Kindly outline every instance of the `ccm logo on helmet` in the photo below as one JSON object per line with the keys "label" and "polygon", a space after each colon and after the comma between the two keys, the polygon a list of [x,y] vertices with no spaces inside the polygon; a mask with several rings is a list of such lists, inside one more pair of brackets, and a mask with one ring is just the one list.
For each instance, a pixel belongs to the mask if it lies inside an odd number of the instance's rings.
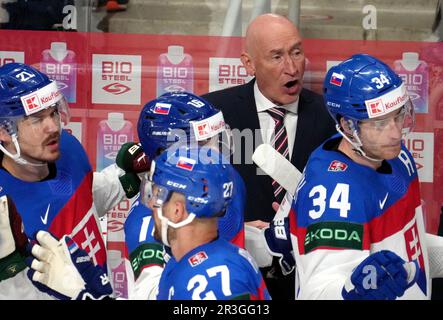
{"label": "ccm logo on helmet", "polygon": [[171,181],[167,181],[166,184],[169,186],[171,186],[178,189],[186,189],[187,187],[187,186],[182,184]]}

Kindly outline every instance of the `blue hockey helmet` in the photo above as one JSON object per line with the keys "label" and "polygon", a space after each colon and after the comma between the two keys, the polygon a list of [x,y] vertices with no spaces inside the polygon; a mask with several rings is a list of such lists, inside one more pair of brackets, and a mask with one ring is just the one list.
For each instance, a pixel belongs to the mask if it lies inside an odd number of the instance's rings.
{"label": "blue hockey helmet", "polygon": [[58,89],[56,83],[51,80],[43,73],[26,64],[18,63],[9,63],[0,67],[0,119],[9,119],[24,116],[29,116],[57,103],[63,99],[63,95]]}
{"label": "blue hockey helmet", "polygon": [[152,163],[148,179],[142,183],[142,201],[147,204],[152,195],[147,182],[153,182],[159,189],[157,196],[157,204],[161,205],[168,200],[172,192],[178,192],[184,195],[186,200],[186,207],[189,213],[199,218],[206,218],[224,215],[225,211],[233,196],[234,182],[231,166],[227,160],[217,151],[210,147],[190,148],[186,146],[179,146],[181,147],[168,149],[160,154]]}
{"label": "blue hockey helmet", "polygon": [[153,160],[161,151],[166,149],[174,143],[180,141],[188,142],[193,140],[198,142],[204,141],[217,135],[226,130],[227,126],[224,121],[223,114],[204,99],[191,93],[183,92],[169,92],[145,104],[140,114],[138,122],[138,135],[143,148],[146,154]]}
{"label": "blue hockey helmet", "polygon": [[[391,68],[381,61],[367,54],[357,54],[330,69],[327,73],[324,82],[324,97],[327,109],[336,122],[337,131],[353,146],[355,151],[370,160],[375,161],[382,160],[368,154],[364,149],[379,143],[374,140],[363,142],[361,134],[361,126],[364,122],[382,133],[393,118],[403,136],[412,130],[414,123],[414,108],[402,80]],[[349,127],[349,131],[345,132],[340,124],[340,116],[345,119]]]}
{"label": "blue hockey helmet", "polygon": [[[143,177],[141,187],[141,198],[143,203],[147,205],[153,200],[153,206],[157,208],[157,214],[161,222],[160,230],[161,240],[166,246],[170,246],[168,238],[168,228],[180,228],[190,223],[196,218],[203,218],[222,217],[225,213],[234,196],[234,181],[230,165],[217,151],[210,147],[190,148],[183,145],[177,148],[171,148],[164,151],[152,162],[150,172]],[[173,192],[184,194],[188,216],[176,224],[163,215],[163,204],[169,200]],[[153,190],[153,184],[157,189],[155,196]]]}
{"label": "blue hockey helmet", "polygon": [[[14,155],[0,143],[0,150],[15,161],[22,164],[31,164],[21,156],[20,147],[18,141],[18,135],[17,122],[25,117],[31,117],[43,110],[50,108],[54,108],[58,117],[56,118],[66,123],[69,121],[69,110],[67,102],[63,95],[58,88],[56,82],[51,80],[43,73],[28,65],[20,63],[9,63],[0,67],[0,128],[4,128],[11,137],[16,151]],[[31,121],[31,127],[37,129],[41,128],[40,123]],[[61,131],[61,122],[59,128]]]}
{"label": "blue hockey helmet", "polygon": [[363,120],[378,117],[393,111],[403,106],[409,99],[406,89],[400,77],[394,72],[383,62],[367,54],[357,54],[335,66],[330,68],[326,75],[324,82],[324,98],[328,110],[336,122],[337,120],[337,115],[356,120]]}

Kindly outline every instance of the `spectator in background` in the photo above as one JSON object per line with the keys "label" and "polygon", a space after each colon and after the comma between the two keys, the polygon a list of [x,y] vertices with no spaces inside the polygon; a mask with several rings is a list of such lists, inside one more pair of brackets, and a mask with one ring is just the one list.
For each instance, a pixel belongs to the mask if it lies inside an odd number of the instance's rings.
{"label": "spectator in background", "polygon": [[9,17],[9,21],[3,24],[3,29],[35,30],[63,30],[62,26],[64,17],[63,8],[68,5],[74,5],[74,0],[19,0],[15,2],[2,3],[2,7],[7,10]]}
{"label": "spectator in background", "polygon": [[96,6],[97,9],[101,7],[106,6],[107,13],[108,12],[113,12],[124,11],[128,8],[127,7],[129,0],[99,0]]}

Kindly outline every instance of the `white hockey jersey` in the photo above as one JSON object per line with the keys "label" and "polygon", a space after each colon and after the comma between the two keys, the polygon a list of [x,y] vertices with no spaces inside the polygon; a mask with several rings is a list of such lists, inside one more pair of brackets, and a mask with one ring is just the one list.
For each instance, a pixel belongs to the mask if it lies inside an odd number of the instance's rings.
{"label": "white hockey jersey", "polygon": [[430,299],[430,286],[429,267],[425,228],[423,220],[417,171],[413,158],[404,145],[398,158],[384,162],[377,171],[354,162],[344,154],[335,150],[330,146],[337,145],[337,137],[333,137],[312,154],[306,168],[290,213],[290,230],[297,268],[296,291],[296,299],[342,299],[342,288],[356,266],[372,253],[382,250],[391,250],[406,261],[417,260],[420,267],[418,281],[404,293],[401,299]]}

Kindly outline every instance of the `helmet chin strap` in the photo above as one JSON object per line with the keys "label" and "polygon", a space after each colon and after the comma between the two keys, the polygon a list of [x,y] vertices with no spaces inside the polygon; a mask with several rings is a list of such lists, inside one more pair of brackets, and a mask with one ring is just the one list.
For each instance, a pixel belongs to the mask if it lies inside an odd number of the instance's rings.
{"label": "helmet chin strap", "polygon": [[2,144],[0,142],[0,150],[6,155],[15,161],[17,164],[22,165],[28,165],[38,167],[42,166],[46,166],[47,164],[46,162],[38,163],[33,163],[28,161],[22,157],[21,158],[21,153],[19,145],[17,138],[17,134],[12,134],[11,138],[13,143],[16,150],[16,154],[13,154],[6,150]]}
{"label": "helmet chin strap", "polygon": [[170,247],[170,245],[167,238],[168,224],[169,220],[163,216],[162,212],[162,208],[161,205],[158,209],[158,215],[160,219],[161,223],[161,240],[164,245]]}
{"label": "helmet chin strap", "polygon": [[363,149],[362,150],[363,145],[358,135],[357,131],[352,124],[352,128],[353,136],[357,141],[357,143],[351,140],[343,131],[337,123],[336,125],[336,129],[343,137],[345,139],[353,146],[353,150],[359,155],[371,161],[379,162],[384,160],[385,159],[381,159],[373,158],[367,155]]}
{"label": "helmet chin strap", "polygon": [[190,213],[187,218],[182,221],[178,223],[174,223],[172,222],[167,218],[163,216],[162,209],[162,205],[160,205],[159,204],[157,213],[159,218],[161,222],[161,239],[163,244],[169,247],[170,247],[169,240],[168,242],[167,235],[168,227],[171,227],[175,229],[182,227],[190,223],[194,220],[196,214]]}

